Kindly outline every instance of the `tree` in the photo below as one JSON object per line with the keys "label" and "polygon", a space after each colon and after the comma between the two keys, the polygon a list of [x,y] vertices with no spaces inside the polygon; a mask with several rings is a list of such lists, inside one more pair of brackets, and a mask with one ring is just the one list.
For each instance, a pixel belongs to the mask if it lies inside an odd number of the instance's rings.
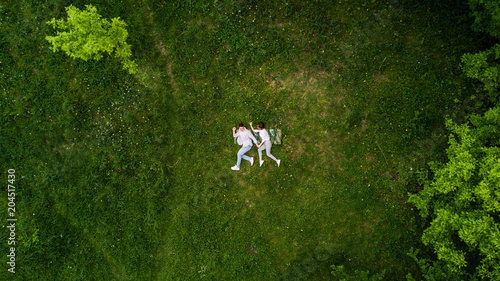
{"label": "tree", "polygon": [[[462,57],[463,68],[467,76],[473,78],[480,80],[484,84],[485,88],[489,94],[492,102],[497,102],[500,79],[500,67],[499,63],[500,55],[500,44],[496,44],[490,49],[473,54],[464,54]],[[495,0],[469,0],[469,4],[474,18],[473,30],[480,32],[487,32],[493,37],[500,38],[500,2]]]}
{"label": "tree", "polygon": [[55,52],[60,49],[73,58],[79,58],[86,61],[90,59],[100,60],[105,52],[118,58],[123,63],[123,68],[127,70],[132,74],[137,72],[137,64],[130,60],[131,52],[131,47],[126,41],[128,34],[126,27],[126,23],[118,18],[114,18],[110,21],[106,19],[102,19],[93,5],[86,5],[86,10],[80,10],[72,5],[66,8],[67,16],[67,20],[53,18],[46,23],[50,25],[55,29],[62,29],[62,32],[58,31],[56,36],[47,36],[46,38],[52,45],[51,49]]}
{"label": "tree", "polygon": [[469,5],[472,11],[472,14],[474,18],[474,23],[472,27],[475,31],[482,32],[488,32],[491,36],[496,37],[500,37],[500,3],[496,0],[469,0]]}
{"label": "tree", "polygon": [[422,238],[423,243],[432,247],[437,255],[438,260],[444,263],[447,270],[455,275],[463,276],[469,278],[476,275],[487,280],[500,280],[500,229],[498,225],[500,221],[500,106],[486,112],[484,116],[474,115],[470,117],[470,124],[457,125],[448,120],[446,125],[452,132],[449,138],[449,146],[447,150],[448,162],[444,164],[434,163],[429,164],[434,175],[432,180],[423,180],[424,188],[420,193],[411,195],[409,201],[415,205],[424,219],[430,219],[430,223],[424,231]]}
{"label": "tree", "polygon": [[500,65],[497,60],[500,59],[500,44],[496,44],[491,48],[485,51],[482,51],[475,54],[464,54],[462,57],[463,68],[467,76],[471,78],[477,79],[483,83],[485,89],[489,94],[492,102],[496,102],[498,97],[498,93],[500,82]]}

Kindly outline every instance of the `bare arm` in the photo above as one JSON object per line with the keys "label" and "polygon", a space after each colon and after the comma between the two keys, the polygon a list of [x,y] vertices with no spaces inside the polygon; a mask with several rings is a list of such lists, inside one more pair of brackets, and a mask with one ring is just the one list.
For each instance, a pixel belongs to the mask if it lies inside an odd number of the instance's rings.
{"label": "bare arm", "polygon": [[[255,141],[256,146],[259,148],[264,142],[262,141],[263,142],[259,145],[257,141]],[[255,131],[252,125],[252,122],[249,123],[251,128],[254,133]]]}
{"label": "bare arm", "polygon": [[249,123],[249,124],[251,128],[251,129],[254,133],[255,131],[252,125],[252,122]]}
{"label": "bare arm", "polygon": [[236,133],[235,132],[236,128],[234,126],[232,129],[233,137],[236,137]]}

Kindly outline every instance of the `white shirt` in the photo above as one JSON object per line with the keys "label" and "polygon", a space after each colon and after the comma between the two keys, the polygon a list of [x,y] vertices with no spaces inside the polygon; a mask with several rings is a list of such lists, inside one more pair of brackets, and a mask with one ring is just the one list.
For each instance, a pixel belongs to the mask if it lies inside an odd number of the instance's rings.
{"label": "white shirt", "polygon": [[253,146],[252,141],[256,144],[257,144],[257,140],[249,130],[245,129],[244,131],[237,130],[239,131],[233,136],[239,138],[238,140],[238,144],[241,144],[243,147],[248,146]]}
{"label": "white shirt", "polygon": [[270,142],[270,137],[268,132],[266,131],[268,130],[263,129],[261,130],[253,130],[258,133],[259,133],[260,137],[262,140],[263,141],[269,140]]}

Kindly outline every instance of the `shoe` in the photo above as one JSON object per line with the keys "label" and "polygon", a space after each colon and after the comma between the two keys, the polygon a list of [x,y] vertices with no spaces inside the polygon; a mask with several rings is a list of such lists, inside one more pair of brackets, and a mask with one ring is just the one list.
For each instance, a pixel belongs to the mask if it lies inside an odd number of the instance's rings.
{"label": "shoe", "polygon": [[252,167],[254,163],[254,157],[253,158],[252,156],[250,161]]}
{"label": "shoe", "polygon": [[236,171],[239,170],[240,170],[240,168],[236,166],[232,166],[234,167],[231,167],[231,169]]}
{"label": "shoe", "polygon": [[278,168],[280,165],[281,160],[277,160],[277,162]]}
{"label": "shoe", "polygon": [[262,165],[264,161],[265,160],[260,160],[260,166],[262,166]]}

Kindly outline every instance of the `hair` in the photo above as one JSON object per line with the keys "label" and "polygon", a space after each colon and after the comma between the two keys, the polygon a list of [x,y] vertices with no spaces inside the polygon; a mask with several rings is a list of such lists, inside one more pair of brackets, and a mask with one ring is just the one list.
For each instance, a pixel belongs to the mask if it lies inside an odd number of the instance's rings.
{"label": "hair", "polygon": [[265,126],[263,122],[259,122],[257,125],[258,128],[263,129],[265,128]]}
{"label": "hair", "polygon": [[245,127],[243,123],[239,123],[239,127]]}

